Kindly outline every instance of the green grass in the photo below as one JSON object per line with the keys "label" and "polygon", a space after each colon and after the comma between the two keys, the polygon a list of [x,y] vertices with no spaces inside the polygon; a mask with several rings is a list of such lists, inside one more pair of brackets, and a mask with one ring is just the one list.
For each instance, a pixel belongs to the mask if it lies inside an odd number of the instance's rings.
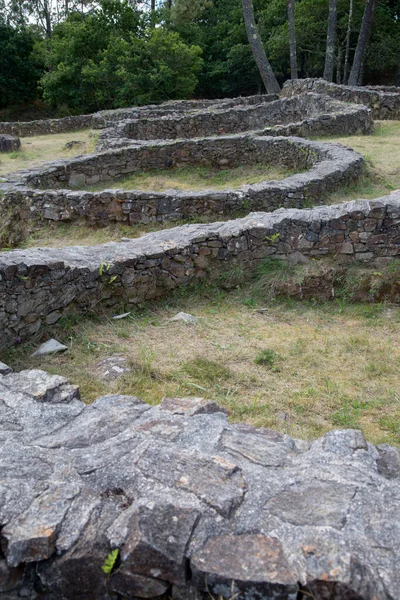
{"label": "green grass", "polygon": [[164,191],[168,189],[183,190],[191,190],[237,188],[245,184],[257,183],[266,180],[280,180],[296,173],[296,171],[275,165],[265,164],[245,165],[224,169],[207,166],[178,167],[167,169],[158,169],[138,171],[133,172],[126,176],[103,182],[84,188],[93,191],[100,191],[106,188],[111,189],[115,188],[128,190],[137,189],[149,191]]}

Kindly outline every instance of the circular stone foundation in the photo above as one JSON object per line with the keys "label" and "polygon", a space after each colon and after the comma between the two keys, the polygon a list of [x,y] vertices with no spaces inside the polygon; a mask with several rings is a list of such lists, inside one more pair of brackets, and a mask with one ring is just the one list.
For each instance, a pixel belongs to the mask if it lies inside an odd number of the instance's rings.
{"label": "circular stone foundation", "polygon": [[127,119],[114,123],[99,134],[98,150],[121,147],[143,140],[170,139],[189,139],[210,136],[238,133],[251,130],[261,135],[299,135],[304,136],[328,134],[366,134],[371,132],[373,127],[371,112],[368,108],[358,105],[350,105],[319,94],[310,93],[288,98],[249,105],[220,106],[212,110],[199,110],[183,114],[174,114],[161,117],[143,116],[133,119]]}
{"label": "circular stone foundation", "polygon": [[[244,210],[262,210],[271,211],[281,207],[302,208],[316,201],[320,202],[326,194],[356,179],[362,173],[364,160],[358,153],[337,144],[315,142],[293,137],[276,137],[249,135],[238,135],[204,139],[148,143],[138,147],[132,146],[47,164],[43,167],[13,174],[5,185],[6,194],[2,204],[2,210],[8,211],[11,205],[23,201],[30,208],[26,212],[30,219],[77,220],[85,217],[90,223],[103,224],[112,221],[124,221],[132,223],[183,219],[195,215],[231,215]],[[243,185],[235,189],[220,190],[148,192],[137,190],[106,189],[98,192],[92,192],[81,188],[103,182],[105,187],[115,178],[140,170],[199,165],[228,168],[254,164],[279,165],[302,172],[278,181],[263,181],[259,183]]]}

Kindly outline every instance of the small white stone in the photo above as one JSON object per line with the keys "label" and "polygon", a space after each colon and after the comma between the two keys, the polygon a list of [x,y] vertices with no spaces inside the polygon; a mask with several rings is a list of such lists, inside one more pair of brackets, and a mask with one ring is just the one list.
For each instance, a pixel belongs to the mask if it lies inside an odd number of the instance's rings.
{"label": "small white stone", "polygon": [[54,339],[50,339],[39,347],[32,355],[32,357],[37,356],[43,356],[59,352],[64,352],[69,348]]}
{"label": "small white stone", "polygon": [[125,318],[131,314],[131,312],[127,312],[119,315],[116,315],[112,317],[113,320],[117,320]]}
{"label": "small white stone", "polygon": [[198,318],[190,314],[182,312],[179,312],[178,314],[173,317],[168,321],[173,322],[182,322],[188,325],[193,325],[197,324],[198,320]]}
{"label": "small white stone", "polygon": [[0,375],[6,375],[12,372],[13,371],[11,367],[2,362],[0,362]]}

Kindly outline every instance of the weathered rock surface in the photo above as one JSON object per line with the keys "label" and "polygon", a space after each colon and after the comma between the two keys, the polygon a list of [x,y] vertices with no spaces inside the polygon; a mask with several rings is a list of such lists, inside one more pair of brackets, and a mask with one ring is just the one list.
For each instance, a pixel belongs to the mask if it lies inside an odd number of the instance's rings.
{"label": "weathered rock surface", "polygon": [[12,372],[12,368],[5,364],[6,363],[0,362],[0,375],[6,375]]}
{"label": "weathered rock surface", "polygon": [[[295,599],[309,596],[339,600],[396,600],[400,586],[400,450],[386,445],[376,447],[366,442],[359,430],[333,431],[310,444],[273,431],[228,423],[226,414],[213,403],[203,399],[167,399],[154,408],[131,396],[104,396],[87,407],[79,399],[78,391],[62,378],[37,371],[0,376],[0,520],[1,524],[0,597],[8,600],[19,597],[48,600],[105,600],[131,598],[194,600],[237,597],[244,600]],[[100,567],[114,548],[120,549],[114,572],[107,578]]]}
{"label": "weathered rock surface", "polygon": [[187,325],[196,325],[198,322],[198,318],[188,313],[182,312],[180,312],[170,319],[169,318],[169,322],[181,322]]}
{"label": "weathered rock surface", "polygon": [[19,149],[21,145],[20,139],[18,137],[4,134],[0,134],[0,152],[10,152],[15,151]]}
{"label": "weathered rock surface", "polygon": [[114,354],[107,357],[98,362],[96,366],[96,370],[104,381],[112,381],[130,372],[131,370],[128,359],[122,354]]}

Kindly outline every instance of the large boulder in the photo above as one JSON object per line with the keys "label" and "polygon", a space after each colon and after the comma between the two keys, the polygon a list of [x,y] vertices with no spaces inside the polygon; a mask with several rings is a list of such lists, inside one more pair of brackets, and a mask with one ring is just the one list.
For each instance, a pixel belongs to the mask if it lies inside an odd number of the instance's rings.
{"label": "large boulder", "polygon": [[0,134],[0,152],[10,152],[19,150],[21,146],[21,143],[19,138],[15,136],[4,134]]}
{"label": "large boulder", "polygon": [[301,598],[348,600],[393,600],[400,595],[400,450],[390,446],[372,446],[358,430],[333,431],[310,444],[270,430],[228,423],[227,415],[214,403],[201,398],[165,399],[160,406],[149,406],[134,396],[104,396],[88,406],[79,400],[79,390],[61,377],[34,370],[0,376],[0,518],[1,528],[0,599],[85,600],[141,599],[174,600],[236,599],[247,600],[295,600]]}

